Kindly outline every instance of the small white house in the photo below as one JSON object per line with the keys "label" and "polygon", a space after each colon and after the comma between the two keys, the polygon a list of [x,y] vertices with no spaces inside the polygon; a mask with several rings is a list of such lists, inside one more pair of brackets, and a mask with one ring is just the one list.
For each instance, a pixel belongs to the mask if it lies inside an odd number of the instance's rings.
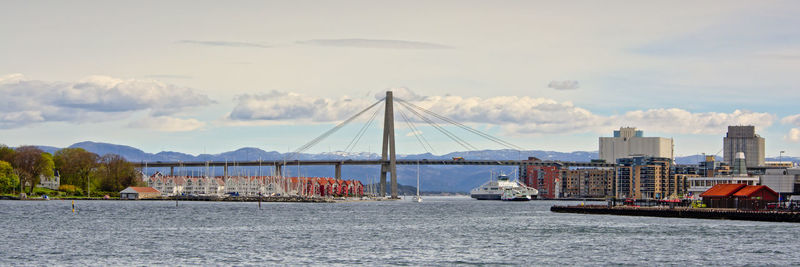
{"label": "small white house", "polygon": [[40,179],[39,184],[36,186],[46,188],[53,190],[58,190],[60,185],[60,176],[58,172],[56,171],[54,176],[50,177],[45,177],[44,175],[40,175]]}

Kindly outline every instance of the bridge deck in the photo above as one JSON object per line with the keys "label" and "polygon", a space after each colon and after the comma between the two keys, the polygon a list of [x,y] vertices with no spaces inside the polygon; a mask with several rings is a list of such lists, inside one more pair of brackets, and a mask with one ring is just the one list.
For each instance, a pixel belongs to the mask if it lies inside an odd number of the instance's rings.
{"label": "bridge deck", "polygon": [[[298,165],[309,166],[332,165],[377,165],[388,164],[390,161],[376,160],[302,160],[284,161],[255,161],[231,162],[218,161],[198,162],[148,162],[134,163],[140,167],[193,167],[216,166],[292,166]],[[431,159],[404,159],[395,161],[397,165],[493,165],[497,166],[542,165],[551,165],[556,164],[569,167],[573,166],[578,167],[611,167],[615,164],[587,162],[559,162],[545,161],[537,162],[514,160],[453,160]]]}

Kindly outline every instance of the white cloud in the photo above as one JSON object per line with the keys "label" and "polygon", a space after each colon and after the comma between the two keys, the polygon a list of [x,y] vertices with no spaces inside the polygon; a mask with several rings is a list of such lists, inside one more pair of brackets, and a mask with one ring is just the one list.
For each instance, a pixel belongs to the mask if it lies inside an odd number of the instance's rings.
{"label": "white cloud", "polygon": [[0,126],[4,128],[13,128],[33,123],[53,121],[64,121],[77,123],[102,121],[125,118],[132,112],[148,110],[153,116],[168,115],[194,107],[205,106],[214,102],[205,95],[201,94],[190,88],[181,87],[150,80],[126,80],[103,76],[91,76],[76,82],[53,82],[27,79],[19,73],[0,77],[0,94],[4,96],[0,101]]}
{"label": "white cloud", "polygon": [[784,124],[791,124],[796,126],[800,126],[800,114],[796,114],[796,115],[787,116],[781,119],[781,123]]}
{"label": "white cloud", "polygon": [[165,116],[160,116],[156,117],[148,117],[129,123],[127,127],[136,128],[143,128],[166,132],[180,132],[197,130],[205,126],[205,123],[192,118],[187,119]]}
{"label": "white cloud", "polygon": [[[678,108],[639,110],[630,111],[620,115],[607,116],[596,114],[584,108],[578,107],[571,102],[524,96],[500,96],[487,98],[452,96],[419,96],[407,89],[400,90],[394,89],[395,95],[408,95],[402,99],[416,99],[409,102],[443,116],[462,123],[487,124],[501,127],[506,134],[520,135],[535,134],[561,134],[587,132],[605,133],[623,125],[632,125],[651,132],[683,134],[719,134],[724,133],[728,125],[753,125],[762,128],[770,126],[775,119],[772,114],[738,110],[728,113],[709,112],[697,113]],[[308,120],[318,122],[340,121],[349,117],[372,103],[364,99],[352,98],[328,99],[305,96],[291,93],[272,92],[264,95],[246,95],[238,97],[239,102],[228,117],[232,121],[274,122],[292,120]],[[397,102],[394,109],[403,112],[417,122],[422,121]],[[381,98],[385,94],[377,93],[374,98]]]}
{"label": "white cloud", "polygon": [[784,139],[791,142],[800,142],[800,128],[792,128],[786,136],[784,136]]}
{"label": "white cloud", "polygon": [[560,90],[572,90],[580,88],[579,82],[575,80],[566,80],[562,81],[551,81],[548,85],[548,87],[553,89]]}
{"label": "white cloud", "polygon": [[716,112],[696,113],[681,109],[673,108],[668,109],[655,109],[631,111],[627,112],[616,120],[619,125],[635,125],[641,129],[666,133],[693,134],[715,134],[724,133],[729,125],[754,125],[758,128],[765,128],[771,125],[775,118],[773,114],[738,110],[731,113],[720,113]]}
{"label": "white cloud", "polygon": [[327,122],[345,119],[357,113],[371,104],[366,98],[355,99],[344,96],[338,99],[328,99],[301,95],[299,94],[274,91],[266,94],[246,95],[242,95],[237,98],[238,103],[227,117],[231,120],[245,121],[252,120],[259,121],[302,120],[308,120],[316,122]]}

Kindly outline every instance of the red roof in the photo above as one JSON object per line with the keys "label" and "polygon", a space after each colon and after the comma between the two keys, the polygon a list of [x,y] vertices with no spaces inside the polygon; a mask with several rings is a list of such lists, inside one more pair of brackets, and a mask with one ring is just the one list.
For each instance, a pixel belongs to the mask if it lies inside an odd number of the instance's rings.
{"label": "red roof", "polygon": [[748,185],[745,184],[717,184],[711,188],[700,195],[702,197],[724,197],[731,196],[742,188]]}
{"label": "red roof", "polygon": [[159,191],[154,188],[150,187],[129,187],[132,189],[140,193],[160,193]]}
{"label": "red roof", "polygon": [[755,186],[750,185],[743,188],[734,194],[733,196],[742,197],[749,197],[761,190],[767,190],[773,192],[771,193],[777,195],[777,193],[768,187],[763,185]]}

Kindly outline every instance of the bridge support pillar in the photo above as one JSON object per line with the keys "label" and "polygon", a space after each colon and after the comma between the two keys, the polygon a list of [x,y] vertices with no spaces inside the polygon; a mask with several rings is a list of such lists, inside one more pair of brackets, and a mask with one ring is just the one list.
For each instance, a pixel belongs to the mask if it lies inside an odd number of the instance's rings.
{"label": "bridge support pillar", "polygon": [[174,166],[170,166],[170,176],[174,176]]}
{"label": "bridge support pillar", "polygon": [[279,164],[277,164],[275,168],[275,175],[281,177],[283,176],[283,171],[282,173],[283,165]]}
{"label": "bridge support pillar", "polygon": [[386,196],[386,178],[387,172],[391,172],[391,198],[398,199],[397,186],[396,161],[395,144],[394,118],[393,113],[393,96],[392,91],[386,91],[384,126],[382,153],[382,159],[380,185],[380,196]]}
{"label": "bridge support pillar", "polygon": [[341,179],[341,175],[342,163],[338,163],[336,164],[335,165],[335,178],[337,179]]}
{"label": "bridge support pillar", "polygon": [[227,163],[226,165],[224,165],[223,171],[223,175],[226,179],[228,176],[228,168]]}

